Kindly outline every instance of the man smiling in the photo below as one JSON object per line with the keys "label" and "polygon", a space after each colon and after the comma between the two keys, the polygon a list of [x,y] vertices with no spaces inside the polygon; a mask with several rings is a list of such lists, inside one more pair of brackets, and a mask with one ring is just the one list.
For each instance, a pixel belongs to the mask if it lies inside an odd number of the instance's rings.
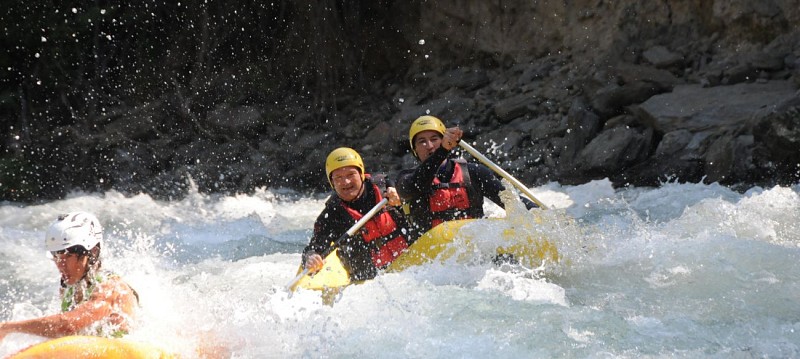
{"label": "man smiling", "polygon": [[[459,127],[446,128],[440,119],[433,116],[423,116],[416,119],[412,124],[409,131],[409,142],[412,152],[421,163],[416,168],[403,171],[399,175],[397,189],[400,196],[408,205],[412,221],[419,230],[426,231],[445,221],[472,218],[480,218],[484,216],[483,205],[485,196],[498,205],[504,207],[498,192],[505,189],[499,179],[485,166],[474,163],[468,163],[461,159],[449,159],[450,152],[457,146],[463,135],[463,131]],[[536,204],[525,198],[521,197],[527,208],[535,208]]]}
{"label": "man smiling", "polygon": [[352,148],[340,147],[331,152],[326,159],[326,174],[334,192],[325,204],[325,208],[315,221],[313,236],[303,252],[303,266],[313,274],[323,268],[323,259],[321,254],[326,253],[334,241],[341,237],[352,226],[386,196],[389,205],[373,216],[355,236],[346,238],[340,245],[340,257],[352,280],[356,281],[370,279],[376,276],[379,270],[387,266],[404,251],[415,237],[409,230],[404,215],[394,207],[402,204],[392,183],[387,183],[385,176],[372,176],[365,173],[365,168],[360,155]]}

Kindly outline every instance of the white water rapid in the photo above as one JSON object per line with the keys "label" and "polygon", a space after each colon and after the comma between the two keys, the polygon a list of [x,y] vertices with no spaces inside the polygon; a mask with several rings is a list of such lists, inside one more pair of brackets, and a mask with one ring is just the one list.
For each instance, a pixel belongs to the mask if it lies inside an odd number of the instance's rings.
{"label": "white water rapid", "polygon": [[[558,246],[563,262],[540,271],[496,265],[479,258],[465,263],[451,261],[417,267],[347,288],[332,307],[322,305],[318,293],[302,291],[289,297],[285,286],[294,276],[315,219],[325,199],[284,191],[258,191],[253,195],[217,196],[193,193],[181,201],[162,202],[145,195],[126,197],[118,193],[74,194],[63,200],[34,205],[0,204],[0,321],[24,319],[57,312],[58,271],[43,248],[44,230],[58,214],[78,210],[94,212],[105,226],[104,267],[121,275],[141,296],[141,321],[128,338],[148,342],[193,357],[197,346],[222,346],[235,358],[283,358],[306,357],[359,358],[635,358],[644,357],[779,358],[800,357],[800,187],[753,188],[743,194],[718,185],[667,183],[658,188],[613,189],[608,181],[596,181],[580,186],[548,185],[531,189],[541,201],[554,207],[545,217],[547,234]],[[0,343],[0,358],[43,339],[14,333]],[[506,215],[494,205],[486,207],[491,217]]]}

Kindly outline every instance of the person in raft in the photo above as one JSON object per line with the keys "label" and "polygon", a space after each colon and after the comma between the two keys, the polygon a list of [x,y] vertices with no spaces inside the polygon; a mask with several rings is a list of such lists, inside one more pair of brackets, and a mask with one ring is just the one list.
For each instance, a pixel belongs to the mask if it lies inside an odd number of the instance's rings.
{"label": "person in raft", "polygon": [[401,202],[396,190],[384,175],[370,175],[366,173],[361,156],[351,148],[342,147],[334,150],[327,157],[325,167],[328,180],[334,192],[326,202],[325,207],[315,221],[313,235],[303,252],[302,266],[314,274],[323,268],[323,254],[328,252],[333,242],[340,238],[360,219],[385,197],[388,199],[388,205],[374,215],[360,230],[355,236],[345,238],[339,247],[339,256],[353,281],[359,281],[374,278],[380,269],[385,268],[403,252],[418,236],[410,230],[404,215],[396,208]]}
{"label": "person in raft", "polygon": [[[452,159],[450,154],[462,138],[463,131],[457,127],[446,128],[440,119],[433,116],[421,116],[412,123],[409,133],[409,141],[413,155],[421,162],[416,168],[401,171],[398,175],[397,188],[398,193],[408,206],[408,212],[414,225],[424,232],[443,222],[460,219],[484,217],[483,205],[485,196],[499,206],[504,207],[499,195],[504,188],[500,180],[485,166],[475,163],[468,163],[462,159]],[[519,197],[528,209],[538,207],[535,203],[524,197]]]}
{"label": "person in raft", "polygon": [[23,333],[53,338],[71,335],[87,335],[109,337],[120,337],[127,333],[133,317],[138,306],[138,294],[115,274],[101,270],[101,248],[103,240],[103,232],[99,221],[94,215],[84,212],[72,212],[58,217],[50,226],[46,233],[45,245],[61,275],[61,313],[33,319],[0,323],[0,341],[10,333]]}

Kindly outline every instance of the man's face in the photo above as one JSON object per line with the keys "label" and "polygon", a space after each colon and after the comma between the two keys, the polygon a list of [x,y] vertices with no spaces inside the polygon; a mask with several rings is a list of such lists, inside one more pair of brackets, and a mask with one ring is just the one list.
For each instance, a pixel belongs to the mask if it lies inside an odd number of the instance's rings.
{"label": "man's face", "polygon": [[432,130],[427,130],[419,133],[414,136],[413,145],[414,143],[414,149],[420,161],[424,161],[437,149],[441,146],[443,136],[439,133]]}
{"label": "man's face", "polygon": [[331,182],[333,183],[334,189],[338,196],[343,200],[348,202],[358,198],[363,188],[363,182],[361,174],[357,167],[353,166],[346,166],[332,171],[331,176]]}

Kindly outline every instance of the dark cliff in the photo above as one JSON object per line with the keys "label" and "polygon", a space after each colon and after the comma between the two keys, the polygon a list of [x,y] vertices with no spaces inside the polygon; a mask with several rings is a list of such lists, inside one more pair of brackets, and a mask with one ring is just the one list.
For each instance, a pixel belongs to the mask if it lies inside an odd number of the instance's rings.
{"label": "dark cliff", "polygon": [[242,1],[116,4],[93,1],[69,6],[36,0],[8,4],[3,13],[0,119],[5,135],[0,142],[0,199],[19,201],[55,199],[72,190],[146,192],[164,198],[181,196],[191,177],[203,192],[245,192],[261,186],[324,191],[323,157],[336,146],[350,146],[362,152],[369,170],[392,172],[414,163],[407,151],[407,125],[420,114],[430,113],[466,129],[468,140],[530,186],[553,180],[571,184],[609,176],[616,185],[655,185],[666,180],[718,182],[743,186],[797,183],[800,163],[800,2],[796,1],[448,1],[280,1],[262,4]]}

